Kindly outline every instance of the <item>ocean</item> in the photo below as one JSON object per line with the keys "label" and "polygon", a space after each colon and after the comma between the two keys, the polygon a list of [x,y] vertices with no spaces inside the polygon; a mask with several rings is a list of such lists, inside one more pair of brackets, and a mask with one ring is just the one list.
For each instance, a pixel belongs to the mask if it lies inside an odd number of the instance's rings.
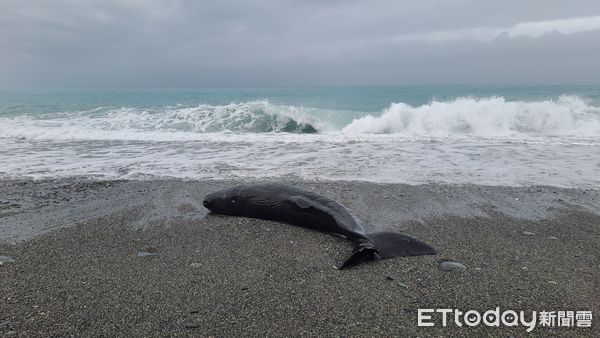
{"label": "ocean", "polygon": [[23,178],[44,179],[66,177],[83,177],[97,179],[231,179],[334,180],[419,184],[426,183],[470,184],[514,186],[544,185],[579,188],[600,188],[600,86],[372,86],[240,89],[198,89],[0,90],[0,179]]}

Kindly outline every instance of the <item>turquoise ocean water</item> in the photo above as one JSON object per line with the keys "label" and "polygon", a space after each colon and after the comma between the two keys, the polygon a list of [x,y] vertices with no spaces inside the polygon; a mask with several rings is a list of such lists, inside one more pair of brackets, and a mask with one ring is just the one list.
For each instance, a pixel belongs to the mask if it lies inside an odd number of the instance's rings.
{"label": "turquoise ocean water", "polygon": [[0,90],[0,178],[42,178],[80,176],[104,179],[150,179],[174,177],[192,179],[219,178],[250,178],[367,181],[409,183],[443,182],[460,184],[523,185],[539,184],[572,187],[600,187],[600,86],[359,86],[355,87],[270,88],[252,89],[200,89]]}

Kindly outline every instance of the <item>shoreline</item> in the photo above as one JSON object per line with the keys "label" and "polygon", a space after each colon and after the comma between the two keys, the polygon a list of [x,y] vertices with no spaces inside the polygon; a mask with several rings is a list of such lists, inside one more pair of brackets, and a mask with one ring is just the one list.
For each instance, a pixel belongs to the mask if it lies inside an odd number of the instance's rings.
{"label": "shoreline", "polygon": [[[16,260],[0,266],[0,315],[0,333],[14,332],[27,335],[164,335],[187,334],[216,335],[495,335],[525,335],[525,327],[440,327],[417,327],[418,308],[451,308],[486,311],[492,309],[535,311],[591,310],[596,318],[599,310],[600,260],[597,250],[600,239],[600,190],[565,189],[549,187],[496,187],[480,186],[376,184],[360,182],[291,182],[341,201],[358,215],[370,231],[389,230],[404,232],[430,243],[439,251],[437,256],[407,257],[364,264],[344,272],[333,269],[351,251],[350,243],[337,237],[284,224],[243,218],[208,215],[199,202],[206,193],[230,185],[233,181],[100,181],[64,179],[51,181],[3,180],[0,216],[0,253]],[[591,328],[536,328],[531,335],[558,336],[590,335],[596,324]],[[439,269],[440,260],[460,262],[468,268],[462,272],[444,272]],[[157,254],[138,257],[139,252]]]}
{"label": "shoreline", "polygon": [[201,205],[202,198],[210,192],[232,185],[265,182],[278,182],[295,185],[333,198],[348,206],[373,231],[402,229],[401,224],[414,221],[422,223],[432,218],[454,216],[467,218],[478,217],[494,217],[497,213],[521,220],[544,220],[559,216],[563,210],[577,210],[600,215],[600,189],[565,188],[549,186],[497,186],[431,183],[418,185],[399,183],[377,183],[357,181],[251,180],[192,180],[174,179],[152,180],[101,180],[74,178],[43,180],[21,179],[0,180],[3,185],[0,192],[0,242],[20,242],[51,231],[134,207],[144,211],[136,227],[145,227],[160,219],[198,219],[206,216],[208,211]]}

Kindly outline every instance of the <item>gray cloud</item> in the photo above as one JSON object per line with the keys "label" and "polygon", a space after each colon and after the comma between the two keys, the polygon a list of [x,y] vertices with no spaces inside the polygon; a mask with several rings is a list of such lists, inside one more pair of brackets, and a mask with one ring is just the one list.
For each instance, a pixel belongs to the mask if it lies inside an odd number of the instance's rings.
{"label": "gray cloud", "polygon": [[41,86],[111,86],[130,87],[318,85],[340,84],[483,83],[597,83],[600,75],[600,1],[519,1],[487,2],[471,0],[430,0],[403,2],[389,0],[365,1],[268,0],[250,1],[180,1],[55,0],[0,0],[0,87]]}
{"label": "gray cloud", "polygon": [[459,40],[470,40],[484,42],[489,42],[504,35],[509,38],[522,37],[539,38],[550,33],[556,33],[566,35],[597,30],[600,30],[600,16],[587,17],[519,23],[509,27],[477,27],[471,28],[439,31],[417,34],[411,34],[401,35],[390,40],[398,42],[405,41],[420,41],[432,43]]}

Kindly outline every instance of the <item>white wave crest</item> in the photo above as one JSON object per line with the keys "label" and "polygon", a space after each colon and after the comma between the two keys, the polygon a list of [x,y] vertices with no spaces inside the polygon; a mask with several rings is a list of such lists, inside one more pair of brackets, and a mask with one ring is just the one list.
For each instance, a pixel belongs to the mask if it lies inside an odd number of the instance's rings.
{"label": "white wave crest", "polygon": [[537,136],[600,136],[600,108],[589,105],[577,96],[562,96],[555,100],[526,102],[522,101],[508,101],[502,97],[476,98],[461,98],[446,102],[434,101],[428,104],[416,107],[403,103],[394,103],[379,116],[368,115],[354,120],[342,130],[347,133],[400,134],[418,136],[450,136],[455,135],[500,136],[522,135]]}

